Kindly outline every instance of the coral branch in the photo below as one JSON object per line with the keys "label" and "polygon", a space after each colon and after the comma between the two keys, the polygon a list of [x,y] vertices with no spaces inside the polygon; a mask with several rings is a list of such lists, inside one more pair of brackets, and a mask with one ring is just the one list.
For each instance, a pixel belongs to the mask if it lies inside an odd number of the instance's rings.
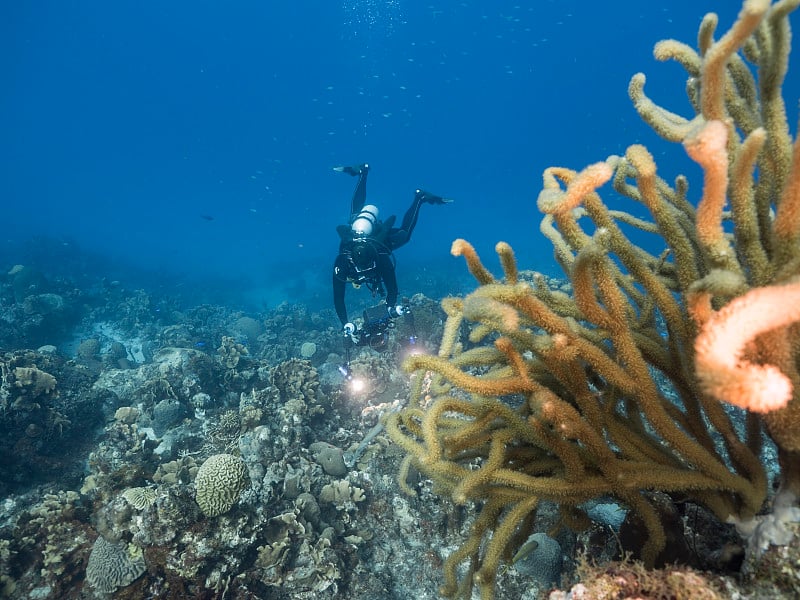
{"label": "coral branch", "polygon": [[[747,347],[758,336],[800,320],[800,282],[790,285],[756,288],[730,302],[705,323],[695,343],[697,376],[704,391],[718,399],[755,412],[768,412],[786,406],[792,396],[792,384],[788,377],[773,365],[759,365],[746,359]],[[778,340],[773,340],[772,350],[785,351]],[[784,332],[776,332],[779,337]]]}

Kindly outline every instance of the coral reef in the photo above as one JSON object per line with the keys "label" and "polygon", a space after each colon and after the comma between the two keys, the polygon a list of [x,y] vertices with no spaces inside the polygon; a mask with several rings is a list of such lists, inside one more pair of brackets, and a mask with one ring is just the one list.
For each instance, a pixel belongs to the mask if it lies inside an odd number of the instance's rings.
{"label": "coral reef", "polygon": [[61,356],[50,352],[18,351],[0,354],[0,451],[6,459],[0,462],[0,492],[12,489],[17,485],[28,485],[39,478],[81,468],[64,450],[78,443],[85,443],[87,434],[100,422],[102,406],[109,398],[107,393],[91,391],[92,378],[86,370],[68,362]]}
{"label": "coral reef", "polygon": [[[492,597],[499,566],[530,535],[543,502],[557,504],[560,518],[552,526],[582,530],[591,525],[583,503],[609,496],[628,508],[629,529],[644,532],[630,537],[648,567],[663,561],[678,542],[669,537],[668,517],[673,501],[688,502],[707,508],[721,523],[735,523],[744,536],[785,544],[785,523],[800,519],[798,508],[774,512],[782,526],[756,516],[768,498],[768,474],[762,459],[762,425],[779,449],[781,485],[790,505],[797,499],[800,392],[796,302],[800,229],[800,151],[791,141],[780,87],[788,65],[789,14],[799,3],[746,0],[733,28],[714,41],[716,15],[708,15],[701,24],[699,52],[671,40],[656,46],[658,59],[674,58],[689,71],[689,95],[696,114],[688,120],[658,107],[643,94],[644,75],[634,76],[629,91],[638,112],[662,137],[680,142],[704,170],[704,187],[697,208],[690,203],[686,179],[679,177],[673,187],[658,176],[652,155],[641,145],[631,146],[623,157],[614,156],[578,172],[563,168],[547,168],[537,206],[545,215],[541,226],[572,285],[572,295],[552,291],[539,278],[527,282],[520,274],[511,248],[502,241],[496,245],[505,279],[495,279],[466,241],[456,240],[451,253],[463,257],[480,287],[465,297],[444,300],[448,319],[439,355],[410,357],[405,366],[417,377],[410,405],[387,420],[388,432],[407,454],[400,477],[417,468],[458,505],[476,503],[478,511],[466,540],[445,561],[443,595],[464,597],[476,584],[484,598]],[[648,208],[650,221],[607,207],[596,190],[610,180],[619,196]],[[626,231],[636,230],[659,235],[661,248],[654,253],[633,243]],[[720,400],[749,409],[745,415],[721,404]],[[472,321],[468,340],[462,344],[461,327]],[[728,197],[732,211],[722,210]]]}
{"label": "coral reef", "polygon": [[72,328],[80,319],[82,308],[78,291],[66,281],[50,281],[42,271],[29,265],[17,264],[10,268],[5,277],[7,291],[0,306],[0,348],[16,348],[21,341],[26,348],[34,348],[53,343]]}
{"label": "coral reef", "polygon": [[[102,538],[120,550],[140,549],[146,571],[114,592],[115,597],[204,598],[406,598],[434,600],[443,559],[475,517],[460,507],[438,501],[429,480],[409,480],[419,497],[403,499],[394,476],[401,452],[382,431],[378,419],[383,411],[397,409],[408,394],[408,381],[398,367],[402,352],[378,354],[366,348],[352,355],[352,368],[370,383],[370,391],[351,391],[336,370],[342,358],[332,351],[317,364],[296,357],[303,339],[324,337],[307,326],[320,318],[307,317],[296,330],[287,328],[284,307],[258,317],[259,322],[281,326],[281,346],[268,353],[287,357],[276,362],[263,357],[260,342],[250,343],[233,368],[216,350],[239,314],[209,307],[186,310],[183,321],[149,321],[136,303],[130,331],[102,307],[104,326],[94,368],[76,353],[81,341],[92,337],[76,331],[75,361],[67,359],[56,349],[5,354],[8,398],[12,403],[25,393],[18,405],[87,401],[92,405],[75,405],[96,419],[89,425],[79,415],[51,442],[60,465],[75,464],[72,469],[48,471],[39,482],[20,477],[0,506],[0,588],[9,597],[84,598],[102,594],[87,578],[87,566],[95,541]],[[565,574],[573,567],[568,557],[579,548],[591,549],[595,556],[613,556],[616,536],[641,541],[642,533],[617,522],[627,512],[608,501],[584,508],[591,516],[611,511],[611,517],[598,517],[620,531],[614,535],[598,524],[576,541],[562,532],[533,549],[529,543],[502,576],[501,591],[509,597],[531,597],[556,571],[553,548],[561,548]],[[247,485],[227,511],[211,518],[197,504],[198,471],[210,456],[229,453],[246,466]],[[413,301],[422,348],[442,332],[441,311],[432,300],[416,297]],[[721,533],[695,519],[684,526],[696,533],[691,543],[712,545]],[[114,343],[125,348],[148,347],[141,361],[133,353],[122,363],[106,359]],[[21,475],[33,455],[23,446],[13,469]],[[179,341],[178,329],[194,331],[185,346],[173,347],[160,341]],[[56,381],[22,370],[24,385],[16,386],[16,367],[49,373]],[[792,557],[766,551],[770,570]],[[764,589],[764,572],[753,565],[752,586]],[[319,347],[335,348],[336,333],[330,327]],[[550,280],[551,292],[569,290],[564,281]],[[539,516],[555,519],[559,514],[543,507]],[[193,313],[204,314],[205,324],[194,320]],[[533,281],[533,275],[522,271],[519,278]],[[197,339],[221,341],[197,346]],[[274,332],[266,327],[260,337],[271,337]],[[34,381],[43,382],[33,398]],[[68,437],[76,427],[82,438]]]}
{"label": "coral reef", "polygon": [[60,491],[56,493],[41,495],[37,492],[20,505],[23,509],[16,516],[13,533],[4,530],[0,547],[0,574],[8,597],[67,598],[78,587],[84,576],[84,567],[94,535],[87,524],[88,509],[80,495],[73,491]]}
{"label": "coral reef", "polygon": [[[20,352],[4,356],[6,414],[23,407],[36,412],[81,392],[93,403],[94,421],[75,420],[91,442],[83,449],[72,440],[72,459],[86,470],[63,480],[54,476],[46,489],[54,490],[40,509],[42,489],[21,481],[26,496],[17,495],[0,506],[0,586],[12,596],[79,598],[115,590],[115,597],[212,598],[380,597],[392,588],[405,597],[406,580],[394,580],[407,552],[411,552],[423,528],[412,522],[390,553],[374,547],[375,540],[392,537],[375,532],[395,528],[386,498],[396,495],[392,460],[378,451],[389,446],[384,436],[365,436],[377,417],[363,418],[360,410],[378,406],[383,397],[397,400],[407,394],[407,381],[398,370],[398,356],[381,356],[367,349],[353,357],[376,382],[375,395],[350,396],[340,378],[327,377],[325,384],[311,361],[296,357],[304,339],[316,338],[318,347],[333,349],[339,338],[327,324],[324,334],[308,329],[309,322],[324,322],[319,316],[288,320],[285,306],[259,318],[262,340],[280,327],[281,345],[266,353],[286,357],[273,363],[264,356],[259,341],[233,339],[231,325],[242,315],[205,307],[187,311],[179,322],[155,323],[141,307],[153,305],[139,294],[126,319],[113,319],[108,305],[101,308],[105,325],[98,337],[76,334],[75,361],[67,361],[55,348],[49,353]],[[357,468],[346,465],[342,449],[365,445]],[[134,348],[148,348],[139,361],[133,352],[121,364],[118,350],[111,361],[112,347]],[[331,351],[319,365],[326,373],[336,372],[339,357]],[[101,559],[123,559],[132,561],[112,570],[97,567]],[[429,581],[435,561],[417,570]],[[19,456],[20,467],[33,455],[27,451]],[[220,341],[198,345],[197,339]]]}
{"label": "coral reef", "polygon": [[555,590],[549,594],[548,600],[595,600],[603,598],[613,598],[621,600],[633,600],[643,598],[670,598],[676,600],[721,600],[733,597],[735,586],[731,579],[699,573],[685,567],[673,567],[654,570],[648,569],[640,563],[628,561],[617,562],[600,567],[590,565],[583,556],[578,572],[581,583],[577,584],[568,592]]}

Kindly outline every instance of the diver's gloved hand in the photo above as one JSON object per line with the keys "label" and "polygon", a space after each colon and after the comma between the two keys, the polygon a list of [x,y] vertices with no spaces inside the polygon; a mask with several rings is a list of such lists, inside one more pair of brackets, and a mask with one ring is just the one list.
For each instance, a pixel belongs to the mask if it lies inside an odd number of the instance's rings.
{"label": "diver's gloved hand", "polygon": [[360,340],[360,333],[354,324],[348,321],[343,327],[342,333],[344,338],[347,343],[348,341],[354,345],[358,345]]}
{"label": "diver's gloved hand", "polygon": [[402,305],[392,306],[388,307],[388,313],[391,319],[397,318],[409,312],[408,308]]}

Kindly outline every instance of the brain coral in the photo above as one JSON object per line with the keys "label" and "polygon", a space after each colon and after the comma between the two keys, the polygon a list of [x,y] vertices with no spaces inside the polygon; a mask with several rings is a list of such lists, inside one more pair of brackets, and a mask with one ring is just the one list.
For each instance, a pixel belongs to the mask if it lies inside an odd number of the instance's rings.
{"label": "brain coral", "polygon": [[248,487],[249,481],[245,464],[242,459],[230,454],[217,454],[209,457],[202,465],[198,471],[195,481],[196,489],[196,500],[203,513],[210,518],[227,512],[238,500],[242,492]]}
{"label": "brain coral", "polygon": [[86,578],[91,585],[100,592],[113,593],[117,588],[127,586],[144,573],[146,567],[141,549],[133,545],[128,545],[123,542],[110,542],[100,535],[95,542],[87,564],[86,573]]}
{"label": "brain coral", "polygon": [[140,487],[133,487],[125,490],[122,495],[128,503],[138,510],[143,510],[153,505],[155,502],[157,495],[155,489]]}

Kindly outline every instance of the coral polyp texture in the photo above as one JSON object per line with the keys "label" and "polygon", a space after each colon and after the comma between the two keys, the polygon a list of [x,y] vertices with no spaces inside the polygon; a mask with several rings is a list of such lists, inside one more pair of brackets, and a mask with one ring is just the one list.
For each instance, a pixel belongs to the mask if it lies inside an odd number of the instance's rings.
{"label": "coral polyp texture", "polygon": [[217,454],[211,456],[202,464],[197,473],[195,484],[197,492],[196,500],[203,513],[208,517],[214,517],[227,512],[233,507],[249,484],[246,465],[241,458],[228,454]]}
{"label": "coral polyp texture", "polygon": [[[743,534],[763,540],[767,519],[755,516],[768,505],[768,474],[761,461],[764,430],[778,446],[781,504],[793,504],[800,489],[800,372],[800,313],[797,300],[800,271],[800,144],[792,141],[781,89],[788,63],[790,31],[788,15],[800,2],[747,0],[731,30],[717,37],[717,15],[707,14],[700,27],[698,51],[676,41],[659,42],[654,53],[659,60],[674,59],[687,69],[689,98],[696,114],[684,117],[660,107],[644,94],[644,74],[634,76],[628,89],[637,111],[664,139],[679,142],[704,171],[701,194],[691,190],[682,175],[671,184],[659,174],[652,154],[641,144],[581,170],[547,168],[537,206],[545,214],[540,225],[573,288],[570,295],[549,289],[541,276],[523,276],[507,243],[496,245],[504,276],[496,279],[465,240],[455,241],[451,253],[464,257],[480,287],[465,297],[442,301],[448,316],[439,356],[413,356],[404,365],[416,378],[410,405],[386,420],[391,437],[406,451],[401,477],[416,467],[457,504],[473,503],[479,510],[466,540],[445,560],[443,595],[467,597],[476,585],[484,598],[492,597],[498,569],[528,537],[543,500],[558,504],[562,525],[581,530],[590,523],[583,504],[592,498],[613,497],[640,519],[647,534],[641,554],[646,565],[656,564],[668,543],[658,496],[704,505],[720,522],[736,523]],[[618,199],[637,204],[649,211],[649,219],[618,210],[598,190],[609,182]],[[774,542],[786,540],[786,520],[797,520],[797,508],[781,516]],[[636,245],[632,233],[655,235],[652,246]],[[468,323],[468,340],[461,338]]]}

